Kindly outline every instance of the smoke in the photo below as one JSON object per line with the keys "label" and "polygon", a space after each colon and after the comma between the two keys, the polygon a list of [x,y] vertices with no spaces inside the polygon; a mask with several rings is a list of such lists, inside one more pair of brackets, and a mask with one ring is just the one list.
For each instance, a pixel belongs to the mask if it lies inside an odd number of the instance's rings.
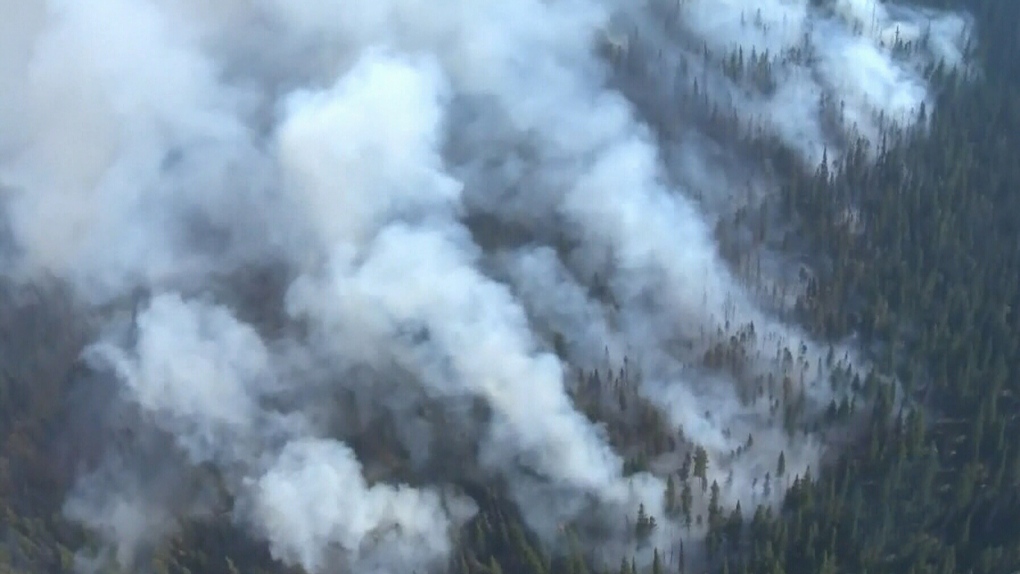
{"label": "smoke", "polygon": [[[858,137],[876,145],[887,130],[912,126],[935,101],[927,81],[938,64],[967,73],[971,23],[967,15],[935,11],[875,0],[830,0],[815,6],[808,2],[726,0],[722,2],[649,0],[644,9],[630,10],[613,22],[625,50],[633,54],[628,63],[628,74],[642,78],[634,83],[642,93],[638,97],[661,125],[674,123],[677,99],[687,106],[710,102],[721,116],[735,115],[749,129],[763,128],[772,131],[785,145],[798,152],[812,165],[818,164],[827,149],[831,160]],[[693,98],[678,98],[678,92],[693,93]]]}
{"label": "smoke", "polygon": [[[782,318],[790,294],[767,294],[798,285],[765,229],[769,211],[760,207],[780,178],[769,159],[748,154],[748,140],[764,133],[791,150],[809,170],[824,156],[836,162],[858,137],[874,145],[891,129],[910,129],[936,101],[929,79],[935,66],[967,67],[969,17],[866,0],[680,1],[541,0],[457,2],[236,0],[212,4],[190,0],[17,0],[0,27],[0,182],[14,256],[7,280],[30,283],[53,275],[72,286],[82,303],[104,309],[105,329],[84,355],[94,371],[117,383],[114,404],[101,425],[131,428],[131,444],[110,443],[99,465],[84,473],[67,500],[66,514],[103,532],[126,566],[160,543],[178,521],[223,511],[268,543],[275,557],[317,573],[340,564],[352,572],[406,572],[410,565],[440,565],[451,549],[449,533],[472,514],[472,503],[450,484],[476,480],[502,484],[532,528],[549,542],[571,524],[610,548],[628,551],[637,506],[666,522],[665,479],[701,448],[709,459],[693,512],[705,513],[708,483],[718,483],[724,505],[772,503],[783,498],[775,461],[785,458],[785,481],[821,461],[826,433],[813,430],[826,406],[852,394],[851,369],[863,365],[848,344],[817,342]],[[646,428],[657,416],[672,448],[656,448],[641,473],[627,467],[643,447],[620,428]],[[759,209],[761,231],[722,226],[743,208]],[[755,252],[734,264],[727,245]],[[137,305],[130,318],[108,311]],[[671,543],[664,527],[653,542]]]}
{"label": "smoke", "polygon": [[358,572],[396,572],[430,565],[428,560],[447,554],[450,544],[448,528],[436,528],[448,523],[449,516],[436,492],[378,484],[369,488],[350,449],[334,441],[307,439],[288,443],[270,469],[254,483],[257,523],[266,533],[274,553],[283,558],[301,564],[310,572],[323,571],[338,563],[327,559],[331,545],[337,545],[346,552],[338,558],[356,566]]}
{"label": "smoke", "polygon": [[[506,287],[488,278],[476,268],[480,255],[467,230],[456,220],[458,183],[444,173],[438,149],[442,94],[434,77],[436,66],[411,64],[369,53],[324,97],[301,95],[293,101],[281,131],[285,159],[294,158],[294,186],[311,196],[304,204],[316,209],[316,228],[329,253],[325,277],[300,276],[287,295],[288,311],[314,325],[318,342],[351,357],[351,345],[371,345],[407,370],[418,373],[428,394],[440,397],[467,395],[482,398],[492,411],[492,421],[480,448],[482,465],[503,470],[515,458],[554,483],[611,500],[627,492],[621,476],[622,462],[572,406],[564,390],[561,364],[536,346],[523,311]],[[417,341],[406,341],[406,330],[421,330]],[[390,109],[407,110],[394,117]]]}
{"label": "smoke", "polygon": [[[330,557],[345,561],[358,571],[390,571],[442,558],[448,550],[451,520],[464,520],[470,502],[451,500],[456,507],[453,516],[444,504],[445,493],[434,489],[419,490],[405,486],[369,485],[361,473],[361,466],[348,446],[324,437],[312,419],[292,410],[269,407],[270,400],[286,388],[276,380],[271,353],[254,329],[238,321],[225,308],[197,301],[186,301],[176,294],[156,295],[138,317],[133,346],[102,342],[90,348],[88,356],[94,365],[111,364],[131,404],[136,405],[141,418],[173,439],[174,445],[163,445],[164,452],[178,452],[182,462],[157,464],[158,476],[142,484],[115,459],[106,459],[100,470],[86,477],[66,508],[69,515],[113,534],[121,563],[130,564],[142,536],[151,544],[170,529],[170,508],[179,517],[198,517],[215,507],[215,491],[198,505],[193,493],[183,492],[175,467],[214,464],[221,485],[236,499],[238,517],[266,537],[276,556],[299,563],[312,573],[324,570]],[[146,492],[160,492],[169,502],[185,500],[195,509],[153,501]],[[155,480],[175,483],[175,488],[156,484]],[[137,482],[123,484],[125,476]]]}

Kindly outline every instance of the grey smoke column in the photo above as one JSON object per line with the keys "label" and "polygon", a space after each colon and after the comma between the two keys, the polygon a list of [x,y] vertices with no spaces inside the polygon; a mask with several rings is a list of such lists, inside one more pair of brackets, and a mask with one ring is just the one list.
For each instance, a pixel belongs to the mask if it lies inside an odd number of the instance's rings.
{"label": "grey smoke column", "polygon": [[[52,274],[72,285],[84,305],[119,305],[140,287],[153,293],[129,327],[114,313],[85,358],[117,380],[117,399],[146,449],[169,443],[167,481],[148,478],[139,452],[114,450],[69,496],[67,514],[107,534],[123,563],[173,529],[175,514],[202,515],[218,496],[185,488],[205,468],[234,501],[234,519],[268,542],[275,556],[318,573],[339,562],[358,572],[406,572],[409,564],[440,564],[450,549],[447,533],[472,514],[472,504],[447,486],[417,475],[415,487],[369,476],[378,462],[342,441],[344,432],[361,430],[364,412],[410,413],[409,405],[485,405],[481,412],[405,423],[397,442],[420,451],[432,448],[413,424],[447,437],[461,424],[474,453],[449,476],[503,480],[531,527],[552,541],[566,522],[594,520],[627,548],[626,521],[640,503],[662,520],[663,480],[649,472],[628,476],[604,429],[577,411],[568,392],[568,366],[599,367],[606,353],[642,375],[638,392],[710,455],[710,478],[724,484],[726,504],[773,501],[754,482],[785,452],[790,475],[818,462],[821,437],[789,438],[765,401],[749,400],[736,377],[691,368],[709,340],[754,322],[750,373],[789,373],[812,406],[824,406],[836,393],[813,377],[826,348],[763,309],[721,256],[705,205],[727,203],[739,162],[698,130],[698,113],[669,111],[680,101],[705,101],[775,135],[811,165],[826,148],[835,160],[853,133],[874,141],[892,123],[906,127],[935,102],[924,69],[938,61],[965,66],[968,18],[868,0],[798,1],[422,0],[232,0],[11,0],[0,25],[0,180],[16,254],[10,280],[31,282]],[[244,273],[271,268],[282,288],[255,289]],[[735,458],[748,433],[758,436],[755,451]],[[722,64],[740,52],[747,67],[738,73]],[[552,332],[565,340],[562,358],[552,351]],[[784,365],[783,347],[803,350]]]}

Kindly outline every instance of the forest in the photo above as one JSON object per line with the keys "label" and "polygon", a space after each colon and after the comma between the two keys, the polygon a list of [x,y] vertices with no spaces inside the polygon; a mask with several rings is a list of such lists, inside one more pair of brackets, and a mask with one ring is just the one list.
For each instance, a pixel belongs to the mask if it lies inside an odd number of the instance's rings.
{"label": "forest", "polygon": [[[555,545],[529,527],[526,512],[510,499],[507,485],[451,474],[478,508],[453,534],[453,547],[442,570],[451,574],[702,574],[1009,574],[1020,569],[1020,430],[1020,236],[1020,90],[1020,4],[998,0],[924,0],[931,8],[965,10],[975,17],[974,75],[938,63],[926,71],[937,100],[917,127],[884,129],[880,141],[856,140],[839,159],[808,166],[781,140],[700,99],[697,85],[677,104],[698,109],[703,132],[777,175],[779,193],[735,208],[713,231],[728,264],[784,316],[829,350],[817,369],[836,391],[831,403],[814,413],[804,397],[804,376],[817,368],[807,351],[784,349],[766,370],[755,370],[756,323],[730,325],[687,345],[697,349],[697,369],[726,373],[742,383],[746,402],[765,401],[787,435],[815,433],[836,446],[803,473],[787,471],[787,452],[781,451],[764,479],[762,504],[726,508],[720,501],[723,480],[709,480],[707,452],[687,441],[640,389],[642,373],[624,357],[612,357],[570,369],[569,399],[588,420],[602,422],[609,443],[625,456],[625,475],[666,468],[663,517],[641,506],[620,517],[635,552],[612,556],[585,541],[584,525],[564,525]],[[143,548],[144,564],[87,563],[105,543],[100,533],[68,517],[65,502],[83,459],[99,456],[100,443],[135,440],[131,430],[110,430],[105,437],[86,437],[97,426],[81,418],[81,402],[103,403],[103,395],[86,396],[81,383],[91,372],[79,357],[102,309],[81,313],[66,285],[55,278],[26,289],[5,280],[0,288],[0,574],[140,571],[161,574],[304,574],[301,566],[276,555],[268,544],[236,524],[227,508],[181,519],[166,537]],[[378,471],[415,484],[422,480],[391,421],[384,417],[345,435],[355,453],[376,452]],[[740,52],[716,58],[725,75],[771,91],[768,59]],[[764,251],[804,263],[777,281],[762,276]],[[252,301],[280,290],[271,276],[244,276]],[[848,340],[861,350],[867,369],[852,369],[840,351]],[[568,356],[569,336],[558,332],[549,336],[558,356]],[[735,460],[767,439],[750,434],[729,460]],[[637,48],[625,54],[616,46],[615,66],[635,66]],[[611,308],[614,296],[596,282],[592,291]],[[768,504],[773,490],[780,491],[780,504]],[[426,472],[443,475],[443,462]]]}

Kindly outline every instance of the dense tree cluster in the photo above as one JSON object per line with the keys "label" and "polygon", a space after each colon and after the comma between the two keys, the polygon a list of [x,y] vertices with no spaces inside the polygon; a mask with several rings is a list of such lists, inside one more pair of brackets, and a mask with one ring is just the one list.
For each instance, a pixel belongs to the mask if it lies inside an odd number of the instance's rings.
{"label": "dense tree cluster", "polygon": [[[745,550],[732,560],[731,571],[780,572],[998,573],[1014,571],[1020,564],[1020,447],[1010,438],[1018,435],[1015,373],[1020,369],[1020,290],[1020,253],[1015,215],[1020,207],[1015,191],[1020,183],[1020,171],[1014,159],[1020,149],[1020,90],[1016,25],[1020,20],[1020,5],[977,1],[965,4],[978,15],[984,78],[969,82],[944,69],[932,70],[943,90],[927,133],[891,134],[878,150],[878,161],[872,165],[861,160],[864,149],[850,155],[842,165],[821,165],[815,176],[793,180],[783,193],[783,208],[799,218],[801,236],[818,248],[820,270],[799,305],[805,320],[821,335],[833,337],[856,331],[887,370],[894,370],[917,408],[897,413],[891,428],[884,422],[890,400],[878,400],[867,438],[815,481],[799,480],[791,490],[782,514],[759,529],[751,528]],[[840,223],[853,211],[863,232]]]}

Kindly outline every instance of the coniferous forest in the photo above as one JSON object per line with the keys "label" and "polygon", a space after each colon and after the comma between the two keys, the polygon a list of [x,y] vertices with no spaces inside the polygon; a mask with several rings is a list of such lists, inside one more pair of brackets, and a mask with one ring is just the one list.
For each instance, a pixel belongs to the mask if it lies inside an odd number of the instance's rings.
{"label": "coniferous forest", "polygon": [[[650,565],[628,556],[605,556],[566,533],[563,544],[552,548],[531,531],[498,485],[462,484],[479,510],[457,530],[448,567],[450,574],[634,574],[638,572],[802,574],[1010,574],[1020,567],[1020,250],[1020,3],[998,0],[926,0],[934,8],[966,9],[974,16],[977,33],[973,56],[981,73],[969,76],[940,64],[928,70],[938,104],[921,112],[926,127],[887,131],[881,141],[852,144],[842,158],[805,169],[781,143],[759,131],[735,129],[725,113],[705,114],[706,127],[780,173],[780,193],[735,215],[734,231],[752,220],[787,222],[783,230],[755,233],[751,241],[772,242],[813,272],[790,280],[804,283],[788,316],[818,341],[854,340],[874,367],[846,378],[858,399],[831,402],[822,421],[794,421],[788,425],[829,425],[844,437],[820,467],[787,477],[782,454],[770,478],[789,487],[781,505],[722,509],[717,484],[706,481],[704,452],[695,450],[667,480],[666,511],[689,529],[705,527],[704,539],[652,550]],[[57,282],[28,294],[6,284],[0,300],[0,573],[82,572],[81,550],[100,546],[99,535],[68,519],[63,504],[76,472],[67,466],[90,450],[91,438],[74,434],[90,422],[76,421],[73,404],[104,399],[85,395],[75,383],[88,373],[76,358],[90,333],[85,320],[77,321],[64,288]],[[207,517],[182,519],[173,533],[147,551],[144,569],[160,574],[250,574],[302,571],[275,559],[266,545],[232,524],[227,512],[215,509]],[[656,456],[677,450],[677,440],[653,407],[632,390],[635,376],[620,363],[601,369],[574,372],[573,400],[589,419],[605,421],[610,442],[627,452],[627,472],[643,471]],[[740,343],[755,334],[753,325],[708,352],[703,360],[709,368],[740,369]],[[625,518],[639,547],[662,522],[641,508]],[[381,427],[355,440],[355,450],[386,447],[390,431]],[[754,261],[734,252],[729,259],[744,275],[753,276]],[[692,494],[710,499],[704,516],[692,508]],[[744,73],[745,62],[726,59],[732,74]],[[102,440],[132,440],[128,432]],[[724,223],[716,235],[727,237]]]}

